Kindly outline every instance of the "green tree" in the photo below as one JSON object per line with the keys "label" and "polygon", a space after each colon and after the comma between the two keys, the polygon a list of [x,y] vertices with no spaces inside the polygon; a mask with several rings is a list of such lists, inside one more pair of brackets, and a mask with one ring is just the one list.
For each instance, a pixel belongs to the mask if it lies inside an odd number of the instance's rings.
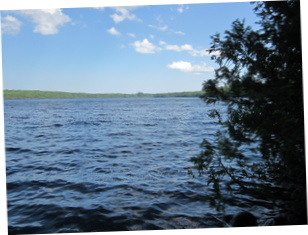
{"label": "green tree", "polygon": [[[286,210],[290,216],[289,224],[296,224],[307,223],[304,127],[302,72],[300,8],[300,2],[295,0],[290,1],[268,1],[255,3],[255,12],[260,18],[258,31],[246,26],[245,22],[238,20],[234,21],[230,30],[226,31],[223,38],[218,34],[212,37],[212,45],[208,52],[219,52],[220,56],[212,56],[219,66],[215,73],[215,78],[207,81],[203,84],[204,98],[206,103],[211,104],[222,101],[227,107],[227,115],[222,115],[216,110],[211,111],[210,116],[217,118],[222,128],[217,132],[215,141],[204,140],[201,146],[204,150],[197,156],[191,158],[200,174],[206,174],[213,191],[212,203],[219,209],[223,209],[224,199],[223,192],[237,189],[244,193],[249,193],[274,201],[281,198],[281,194],[274,190],[273,184],[280,190],[284,190]],[[245,148],[260,156],[261,161],[255,160],[243,152]]]}

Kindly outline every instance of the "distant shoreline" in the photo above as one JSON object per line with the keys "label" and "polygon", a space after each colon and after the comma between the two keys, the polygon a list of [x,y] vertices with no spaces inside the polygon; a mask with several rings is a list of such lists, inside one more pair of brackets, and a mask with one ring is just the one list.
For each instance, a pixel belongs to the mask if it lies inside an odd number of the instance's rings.
{"label": "distant shoreline", "polygon": [[99,94],[83,93],[65,92],[57,91],[51,91],[29,90],[3,90],[3,98],[6,99],[61,99],[66,98],[70,99],[81,98],[134,98],[151,97],[155,98],[164,97],[200,97],[203,93],[202,91],[186,92],[181,92],[159,93],[144,93],[140,92],[135,94],[113,93],[103,93]]}

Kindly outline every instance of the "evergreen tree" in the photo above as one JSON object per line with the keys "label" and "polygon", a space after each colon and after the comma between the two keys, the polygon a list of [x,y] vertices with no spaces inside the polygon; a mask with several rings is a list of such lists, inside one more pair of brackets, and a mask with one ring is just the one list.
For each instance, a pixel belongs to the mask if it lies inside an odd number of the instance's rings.
{"label": "evergreen tree", "polygon": [[[222,101],[227,107],[227,114],[225,119],[217,110],[211,110],[210,117],[217,117],[222,128],[217,133],[215,141],[204,140],[201,146],[205,149],[197,156],[190,159],[194,163],[200,174],[207,174],[208,183],[212,185],[213,192],[212,203],[219,209],[223,208],[223,188],[231,191],[240,188],[241,193],[249,193],[260,196],[273,201],[280,199],[280,194],[273,190],[273,184],[287,193],[285,208],[290,216],[289,224],[307,224],[304,125],[301,41],[300,8],[300,2],[295,0],[290,1],[268,1],[255,3],[255,12],[260,18],[259,25],[261,29],[255,30],[246,26],[244,21],[237,20],[233,22],[231,30],[226,31],[223,38],[218,34],[212,37],[213,41],[209,52],[219,52],[220,56],[212,56],[219,66],[215,73],[215,78],[207,81],[203,84],[204,98],[206,103],[211,104]],[[261,161],[251,160],[251,156],[247,156],[243,152],[246,147],[261,157]]]}

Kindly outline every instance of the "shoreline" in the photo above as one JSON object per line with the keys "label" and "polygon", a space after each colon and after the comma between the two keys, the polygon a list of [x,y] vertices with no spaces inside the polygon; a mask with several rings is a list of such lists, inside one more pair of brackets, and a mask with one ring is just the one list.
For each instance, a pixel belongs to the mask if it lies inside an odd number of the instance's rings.
{"label": "shoreline", "polygon": [[148,98],[155,98],[178,97],[200,97],[203,93],[202,91],[184,92],[179,92],[157,93],[144,93],[140,92],[135,94],[115,93],[98,93],[94,94],[90,93],[68,92],[56,91],[51,91],[29,90],[3,90],[3,99],[62,99],[69,98],[73,99],[80,98]]}

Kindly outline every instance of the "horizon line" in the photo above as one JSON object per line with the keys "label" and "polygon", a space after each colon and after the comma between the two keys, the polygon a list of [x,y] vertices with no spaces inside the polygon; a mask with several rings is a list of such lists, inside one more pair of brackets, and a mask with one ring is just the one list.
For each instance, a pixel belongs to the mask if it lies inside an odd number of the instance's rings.
{"label": "horizon line", "polygon": [[142,92],[142,91],[130,93],[120,92],[91,92],[73,91],[69,91],[51,90],[47,90],[29,89],[3,89],[3,91],[31,91],[48,92],[57,92],[70,93],[74,93],[91,94],[162,94],[175,93],[198,92],[202,92],[202,90],[186,91],[177,91],[159,92]]}

